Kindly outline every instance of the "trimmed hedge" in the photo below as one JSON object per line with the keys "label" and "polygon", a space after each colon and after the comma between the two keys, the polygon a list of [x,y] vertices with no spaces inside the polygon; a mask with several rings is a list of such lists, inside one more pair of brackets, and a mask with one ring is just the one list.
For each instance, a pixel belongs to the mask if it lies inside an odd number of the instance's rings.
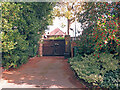
{"label": "trimmed hedge", "polygon": [[39,40],[41,36],[44,32],[48,25],[52,23],[52,19],[51,10],[53,9],[53,5],[55,4],[48,2],[3,2],[2,5],[2,67],[4,67],[6,69],[12,68],[16,68],[22,64],[26,63],[28,59],[28,57],[32,57],[37,55],[38,51],[39,44]]}

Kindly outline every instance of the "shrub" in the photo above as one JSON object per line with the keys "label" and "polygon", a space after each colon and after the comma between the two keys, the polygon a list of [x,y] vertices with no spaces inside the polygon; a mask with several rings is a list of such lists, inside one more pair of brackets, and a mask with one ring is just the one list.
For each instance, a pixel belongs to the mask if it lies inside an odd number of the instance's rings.
{"label": "shrub", "polygon": [[51,37],[48,39],[59,40],[66,39],[63,37],[58,36],[60,37],[53,37],[55,36]]}
{"label": "shrub", "polygon": [[2,6],[2,43],[2,67],[4,67],[6,69],[12,68],[16,68],[22,64],[26,63],[28,59],[28,57],[31,57],[36,56],[39,44],[39,40],[42,34],[49,24],[51,24],[52,20],[51,11],[53,7],[53,3],[45,2],[46,3],[38,2],[2,2],[1,6]]}
{"label": "shrub", "polygon": [[103,81],[100,86],[103,87],[112,88],[110,89],[114,89],[118,90],[116,89],[120,88],[120,79],[119,75],[120,73],[120,69],[116,69],[118,70],[111,71],[111,70],[108,72],[106,72],[103,78]]}
{"label": "shrub", "polygon": [[71,63],[75,62],[80,61],[82,60],[81,55],[79,55],[73,58],[69,58],[68,62]]}
{"label": "shrub", "polygon": [[66,38],[62,37],[59,36],[59,37],[54,38],[57,40],[61,39],[61,40]]}
{"label": "shrub", "polygon": [[[119,58],[120,56],[120,49],[119,51],[120,43],[120,35],[118,15],[119,9],[119,3],[117,2],[107,3],[109,2],[99,2],[95,3],[87,2],[89,3],[84,3],[83,6],[86,12],[80,13],[79,17],[79,21],[81,22],[83,30],[82,35],[80,35],[80,39],[81,38],[78,42],[79,49],[79,53],[83,55],[86,54],[88,55],[94,52],[100,53],[107,52],[113,54],[117,57]],[[100,6],[101,4],[102,8]],[[96,7],[91,7],[94,6]]]}
{"label": "shrub", "polygon": [[[109,2],[96,2],[98,3],[90,2],[86,3],[86,1],[83,5],[84,9],[84,12],[81,12],[78,17],[80,22],[81,22],[83,31],[82,30],[82,35],[80,35],[80,40],[77,41],[77,47],[79,47],[79,51],[78,54],[80,54],[80,61],[78,56],[71,59],[69,59],[71,66],[76,72],[79,77],[90,83],[92,83],[95,85],[100,85],[104,87],[108,87],[112,88],[117,86],[116,83],[118,82],[116,82],[118,74],[117,70],[118,68],[118,61],[120,58],[120,35],[118,15],[119,9],[119,3],[117,2],[107,3]],[[111,81],[111,85],[110,83]]]}
{"label": "shrub", "polygon": [[90,54],[94,52],[95,51],[94,48],[96,41],[94,41],[92,36],[90,35],[81,35],[80,38],[80,40],[76,41],[78,49],[78,54],[82,55],[87,54],[89,55]]}
{"label": "shrub", "polygon": [[69,59],[69,61],[71,65],[71,66],[76,72],[79,77],[79,78],[83,79],[87,82],[89,83],[93,83],[93,85],[99,85],[103,82],[104,76],[105,74],[111,70],[112,71],[117,69],[118,67],[118,61],[115,57],[114,59],[112,54],[105,54],[103,53],[98,56],[100,57],[93,55],[95,54],[86,55],[83,57],[82,55],[81,58],[83,60],[76,60],[80,58],[76,57],[75,57],[71,59]]}

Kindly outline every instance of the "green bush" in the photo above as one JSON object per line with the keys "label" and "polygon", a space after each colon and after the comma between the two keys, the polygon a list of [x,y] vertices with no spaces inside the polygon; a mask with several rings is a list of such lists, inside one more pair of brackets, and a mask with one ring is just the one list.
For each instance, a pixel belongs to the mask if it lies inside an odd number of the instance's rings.
{"label": "green bush", "polygon": [[[82,33],[79,37],[79,40],[75,42],[77,42],[78,52],[74,53],[77,54],[81,57],[79,57],[77,56],[71,59],[69,59],[69,64],[70,62],[71,66],[76,72],[79,77],[80,78],[85,80],[86,81],[95,85],[100,85],[98,86],[104,87],[117,88],[117,85],[116,85],[118,78],[118,71],[117,73],[118,65],[118,60],[120,60],[120,33],[118,19],[119,9],[118,5],[119,3],[114,2],[110,3],[106,2],[89,2],[87,3],[85,2],[82,7],[83,7],[85,12],[79,14],[78,17],[79,21],[82,25],[82,29],[83,29]],[[102,8],[100,7],[102,4]],[[87,20],[87,24],[86,22]]]}
{"label": "green bush", "polygon": [[6,69],[12,68],[16,68],[20,66],[22,64],[26,63],[28,59],[28,57],[32,57],[37,55],[37,53],[39,45],[39,40],[44,32],[48,25],[52,23],[52,18],[51,11],[53,8],[53,6],[54,4],[50,2],[2,2],[1,6],[2,6],[2,43],[2,67],[4,67]]}
{"label": "green bush", "polygon": [[82,61],[81,55],[77,55],[77,56],[73,58],[69,58],[68,63],[74,63],[72,62]]}
{"label": "green bush", "polygon": [[83,56],[80,57],[82,58],[76,57],[75,57],[71,59],[69,59],[69,64],[70,62],[71,66],[76,72],[79,77],[80,78],[85,80],[86,82],[91,83],[94,85],[99,85],[103,82],[104,76],[107,72],[115,70],[118,68],[118,61],[115,57],[114,59],[112,54],[107,54],[103,53],[99,55],[99,57],[94,55],[94,54],[87,55]]}
{"label": "green bush", "polygon": [[48,38],[50,39],[57,40],[62,40],[66,38],[60,36],[58,37],[53,36],[53,37]]}
{"label": "green bush", "polygon": [[94,48],[96,41],[94,41],[92,36],[90,35],[81,35],[80,38],[80,40],[76,41],[78,49],[78,54],[82,55],[87,54],[89,55],[90,54],[94,52],[95,51]]}
{"label": "green bush", "polygon": [[108,72],[104,75],[102,84],[99,86],[103,87],[112,88],[110,89],[114,89],[118,90],[116,89],[120,88],[120,69],[116,69],[118,70],[110,71]]}
{"label": "green bush", "polygon": [[[120,48],[119,50],[120,44],[120,33],[118,19],[119,9],[118,5],[119,3],[114,2],[110,3],[106,2],[87,2],[86,4],[86,1],[83,5],[85,12],[81,13],[80,13],[78,17],[81,24],[82,24],[82,28],[83,30],[81,35],[80,36],[80,40],[78,40],[78,44],[77,47],[79,47],[79,54],[83,55],[86,54],[88,55],[94,52],[94,51],[98,53],[103,53],[105,52],[113,54],[118,58],[120,57]],[[98,6],[101,5],[102,5],[102,8]],[[85,25],[85,23],[87,20],[88,22]],[[94,6],[96,7],[91,7]]]}
{"label": "green bush", "polygon": [[54,38],[57,40],[61,39],[61,40],[66,38],[62,37],[59,36],[59,37]]}

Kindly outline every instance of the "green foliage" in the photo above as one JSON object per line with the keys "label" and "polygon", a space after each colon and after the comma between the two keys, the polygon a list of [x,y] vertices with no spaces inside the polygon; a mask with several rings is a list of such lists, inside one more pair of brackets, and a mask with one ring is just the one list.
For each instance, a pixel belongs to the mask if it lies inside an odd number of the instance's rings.
{"label": "green foliage", "polygon": [[73,58],[69,58],[68,62],[71,63],[77,62],[78,61],[82,61],[81,55],[77,55],[77,56]]}
{"label": "green foliage", "polygon": [[81,37],[80,35],[80,40],[76,41],[79,52],[78,53],[77,52],[78,56],[71,59],[69,59],[69,64],[70,62],[71,66],[76,72],[79,77],[79,78],[83,79],[87,82],[91,83],[94,85],[98,85],[102,87],[115,89],[119,87],[117,86],[120,81],[119,77],[118,61],[120,58],[120,35],[118,15],[119,13],[119,3],[117,2],[107,3],[109,2],[84,2],[82,5],[84,12],[81,12],[78,17],[80,22],[82,25],[82,27],[83,31]]}
{"label": "green foliage", "polygon": [[26,63],[28,59],[28,57],[32,57],[37,55],[38,48],[39,44],[39,40],[42,34],[49,24],[53,23],[52,22],[51,9],[52,11],[54,3],[34,2],[3,2],[2,5],[2,66],[7,69],[11,67],[14,68],[15,68],[21,65],[22,64]]}
{"label": "green foliage", "polygon": [[60,36],[58,37],[53,37],[55,36],[51,37],[48,39],[60,40],[65,39],[65,38]]}
{"label": "green foliage", "polygon": [[[118,37],[118,31],[119,33],[118,28],[118,18],[111,17],[116,15],[110,15],[110,14],[105,16],[107,17],[106,19],[104,14],[103,16],[102,14],[102,17],[98,19],[98,26],[94,33],[94,35],[93,35],[97,40],[95,47],[96,51],[99,52],[104,51],[104,52],[106,51],[110,53],[118,55],[119,54],[120,54],[118,51],[117,53],[116,47],[119,46],[120,42],[120,38],[119,40],[120,37]],[[104,19],[104,23],[103,25],[103,21]]]}
{"label": "green foliage", "polygon": [[120,84],[119,86],[120,80],[120,76],[119,78],[120,70],[118,69],[116,70],[107,72],[104,76],[103,79],[103,83],[99,86],[104,87],[111,88],[112,89],[116,89],[116,90],[120,88]]}
{"label": "green foliage", "polygon": [[87,34],[88,35],[81,35],[80,38],[80,42],[79,40],[77,41],[76,42],[78,46],[78,54],[82,55],[86,54],[90,54],[94,52],[95,51],[94,48],[96,41],[94,41],[92,36]]}
{"label": "green foliage", "polygon": [[116,57],[120,56],[119,48],[118,48],[120,44],[120,37],[119,35],[120,31],[117,29],[119,28],[118,23],[118,8],[120,8],[116,5],[119,3],[112,2],[114,3],[102,2],[86,2],[82,4],[84,5],[83,6],[85,11],[86,12],[80,13],[79,18],[82,25],[83,31],[81,37],[80,35],[81,40],[77,42],[79,49],[79,54],[83,54],[82,55],[86,54],[90,54],[94,52],[101,53],[105,52],[108,53],[114,54]]}
{"label": "green foliage", "polygon": [[107,54],[103,53],[99,55],[99,57],[93,54],[82,56],[78,56],[74,58],[70,59],[69,60],[70,63],[72,68],[74,69],[79,77],[79,78],[83,79],[87,82],[89,83],[93,83],[93,85],[99,85],[103,83],[103,79],[104,79],[106,73],[110,71],[114,71],[114,70],[118,69],[118,60],[115,58],[112,57],[115,56],[111,54]]}
{"label": "green foliage", "polygon": [[63,37],[59,37],[61,36],[54,38],[57,40],[62,39],[66,39]]}
{"label": "green foliage", "polygon": [[73,0],[74,1],[68,2],[60,2],[56,4],[58,6],[54,8],[53,11],[54,16],[61,17],[65,17],[67,20],[68,26],[67,24],[68,29],[67,27],[67,33],[69,36],[69,32],[70,26],[75,20],[76,19],[77,19],[78,12],[81,12],[82,10],[81,4],[83,4],[78,2],[77,2]]}

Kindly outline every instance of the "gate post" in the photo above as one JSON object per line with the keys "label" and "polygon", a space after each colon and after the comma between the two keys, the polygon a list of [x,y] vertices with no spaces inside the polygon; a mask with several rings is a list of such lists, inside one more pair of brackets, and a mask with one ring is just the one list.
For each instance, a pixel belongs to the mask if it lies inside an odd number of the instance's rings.
{"label": "gate post", "polygon": [[43,56],[43,45],[44,37],[42,36],[41,40],[40,38],[39,49],[39,55],[42,56]]}
{"label": "gate post", "polygon": [[43,45],[40,41],[40,46],[39,50],[40,54],[39,52],[40,56],[43,56],[42,51],[42,47]]}
{"label": "gate post", "polygon": [[71,38],[70,35],[65,35],[65,58],[68,57],[66,58],[70,57],[70,50],[71,52],[70,46],[70,42]]}

